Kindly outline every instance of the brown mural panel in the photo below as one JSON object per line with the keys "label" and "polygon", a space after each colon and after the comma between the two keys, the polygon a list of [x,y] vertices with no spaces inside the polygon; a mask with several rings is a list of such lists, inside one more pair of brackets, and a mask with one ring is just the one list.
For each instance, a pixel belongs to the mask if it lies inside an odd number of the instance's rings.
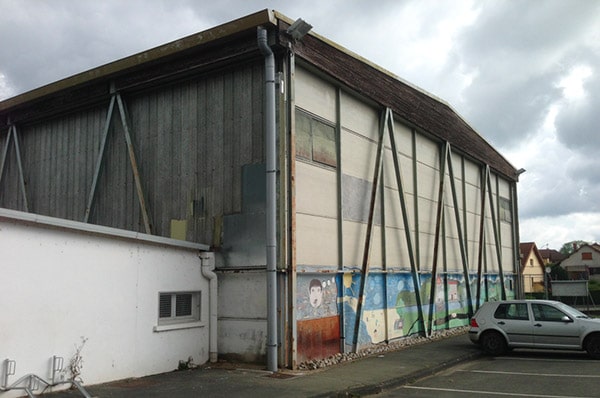
{"label": "brown mural panel", "polygon": [[313,359],[325,358],[340,352],[340,321],[339,316],[335,316],[298,321],[297,323],[298,351],[298,361],[302,362]]}

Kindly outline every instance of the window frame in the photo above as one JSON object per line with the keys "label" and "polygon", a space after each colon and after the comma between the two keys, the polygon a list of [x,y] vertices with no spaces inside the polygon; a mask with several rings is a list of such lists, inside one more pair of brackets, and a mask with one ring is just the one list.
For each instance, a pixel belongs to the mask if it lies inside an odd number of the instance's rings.
{"label": "window frame", "polygon": [[[534,315],[534,320],[540,322],[555,322],[562,323],[565,316],[572,320],[571,316],[558,308],[551,305],[539,303],[532,303],[532,311]],[[556,314],[561,314],[560,318],[547,318],[546,315],[551,315],[550,312],[554,312]],[[549,311],[543,309],[545,308],[550,309]]]}
{"label": "window frame", "polygon": [[[500,303],[497,307],[493,315],[494,319],[514,320],[529,321],[529,312],[527,307],[527,303]],[[509,311],[514,307],[514,312]],[[514,313],[516,315],[511,315]]]}
{"label": "window frame", "polygon": [[[154,328],[154,331],[160,331],[185,328],[204,326],[201,316],[202,291],[166,291],[158,293],[157,320],[157,324]],[[164,301],[166,297],[170,298],[169,307],[169,316],[164,316]],[[189,304],[178,301],[189,295]],[[185,310],[185,313],[178,315],[181,310]]]}
{"label": "window frame", "polygon": [[592,252],[582,252],[581,255],[581,260],[584,261],[591,261],[593,260],[593,256]]}
{"label": "window frame", "polygon": [[[295,154],[296,159],[325,167],[336,169],[339,163],[338,154],[338,140],[339,142],[337,127],[335,123],[311,113],[300,107],[295,107],[295,135],[296,139]],[[307,117],[309,132],[300,129],[301,124],[299,114],[303,117]],[[333,134],[332,140],[328,139],[325,134],[321,134],[326,131],[319,127],[330,129]],[[326,156],[322,156],[330,151],[327,149],[332,149],[332,161],[328,162]],[[333,142],[333,148],[322,145],[318,146],[318,142]],[[308,148],[303,147],[308,145]]]}
{"label": "window frame", "polygon": [[500,214],[499,215],[500,221],[504,222],[511,223],[513,222],[512,207],[511,199],[498,196],[498,205]]}

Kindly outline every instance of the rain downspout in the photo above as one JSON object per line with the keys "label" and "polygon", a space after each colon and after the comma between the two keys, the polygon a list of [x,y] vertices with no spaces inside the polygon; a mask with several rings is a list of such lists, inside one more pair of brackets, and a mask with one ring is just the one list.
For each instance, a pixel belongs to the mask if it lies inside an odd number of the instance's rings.
{"label": "rain downspout", "polygon": [[218,309],[217,296],[218,298],[217,283],[217,276],[214,270],[215,268],[214,253],[208,252],[200,252],[199,257],[201,261],[201,272],[203,276],[209,280],[209,359],[211,363],[216,363],[218,358],[217,337],[218,317],[217,315]]}
{"label": "rain downspout", "polygon": [[257,32],[257,44],[265,60],[265,111],[264,115],[265,125],[266,160],[266,253],[267,285],[267,370],[274,372],[278,371],[277,354],[277,296],[276,273],[276,253],[277,249],[276,234],[276,143],[275,88],[275,64],[274,55],[268,44],[266,28],[258,27]]}

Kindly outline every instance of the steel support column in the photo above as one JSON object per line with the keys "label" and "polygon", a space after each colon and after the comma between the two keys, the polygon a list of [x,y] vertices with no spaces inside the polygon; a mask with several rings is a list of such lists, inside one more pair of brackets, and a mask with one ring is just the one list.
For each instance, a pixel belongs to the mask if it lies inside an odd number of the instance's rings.
{"label": "steel support column", "polygon": [[2,156],[2,161],[0,164],[0,184],[2,181],[4,167],[6,163],[12,134],[12,126],[10,126],[7,132],[6,140],[3,151]]}
{"label": "steel support column", "polygon": [[364,299],[364,292],[369,269],[369,258],[371,243],[371,238],[374,219],[374,214],[380,175],[383,165],[382,160],[384,147],[383,143],[384,139],[385,120],[387,117],[388,110],[386,109],[383,116],[380,120],[378,145],[371,192],[367,228],[363,253],[361,281],[359,289],[358,299],[356,313],[356,318],[354,327],[353,352],[358,352],[358,340],[360,328],[360,323],[362,319],[362,311]]}
{"label": "steel support column", "polygon": [[110,101],[108,110],[104,125],[104,127],[98,157],[96,161],[96,165],[94,174],[83,221],[84,223],[88,223],[92,207],[96,192],[97,184],[100,172],[102,167],[107,138],[112,118],[114,107],[115,99],[116,99],[115,95],[112,95]]}
{"label": "steel support column", "polygon": [[106,146],[108,136],[114,111],[115,102],[117,103],[126,142],[130,163],[132,170],[137,194],[145,229],[145,233],[150,234],[152,233],[149,220],[144,193],[142,188],[140,175],[131,138],[127,115],[125,106],[119,93],[115,92],[111,97],[102,135],[101,143],[89,196],[83,221],[87,223],[91,212],[96,193],[98,180],[102,167]]}
{"label": "steel support column", "polygon": [[16,159],[19,176],[19,187],[21,194],[23,198],[24,208],[26,212],[29,212],[29,207],[23,169],[20,148],[16,126],[14,125],[10,125],[7,135],[7,140],[3,152],[2,162],[0,165],[0,182],[1,182],[8,154],[9,147],[11,138],[12,136],[14,143]]}
{"label": "steel support column", "polygon": [[432,267],[432,278],[430,290],[428,328],[428,335],[432,334],[433,326],[433,315],[435,303],[435,295],[437,272],[438,256],[439,250],[440,232],[443,218],[444,202],[444,188],[446,167],[448,156],[448,150],[449,144],[444,142],[441,149],[442,153],[440,159],[440,178],[438,190],[438,204],[436,214],[436,226],[434,239],[434,243]]}
{"label": "steel support column", "polygon": [[468,315],[470,318],[473,314],[473,307],[470,283],[468,258],[466,252],[466,243],[462,231],[460,214],[458,206],[458,202],[455,183],[454,182],[455,180],[452,162],[452,152],[448,143],[448,163],[450,183],[453,201],[456,226],[457,226],[457,235],[458,235],[461,257],[466,284],[466,289],[468,304]]}
{"label": "steel support column", "polygon": [[476,300],[476,307],[478,310],[481,297],[481,280],[483,276],[483,265],[484,259],[483,259],[485,247],[485,214],[486,204],[487,174],[489,170],[487,165],[481,169],[480,178],[481,199],[479,231],[478,254],[478,262],[477,273],[479,282],[477,287]]}
{"label": "steel support column", "polygon": [[401,208],[406,241],[415,293],[416,305],[417,303],[418,319],[420,328],[424,333],[428,332],[425,326],[422,303],[421,300],[419,272],[415,258],[414,250],[410,230],[410,226],[406,202],[404,195],[404,188],[401,173],[400,165],[395,138],[394,122],[392,110],[387,107],[385,118],[387,122],[393,159],[395,174]]}
{"label": "steel support column", "polygon": [[116,93],[116,97],[120,113],[122,124],[127,145],[130,162],[132,169],[141,211],[146,234],[152,234],[148,215],[146,207],[146,202],[141,183],[141,178],[139,172],[137,163],[131,138],[126,110],[121,97],[119,93]]}
{"label": "steel support column", "polygon": [[488,189],[488,193],[490,205],[492,223],[494,235],[494,241],[495,245],[498,264],[499,275],[501,287],[501,299],[505,301],[506,296],[504,280],[500,242],[499,236],[497,215],[495,211],[493,200],[493,194],[491,188],[491,179],[489,170],[489,166],[486,166],[486,173]]}

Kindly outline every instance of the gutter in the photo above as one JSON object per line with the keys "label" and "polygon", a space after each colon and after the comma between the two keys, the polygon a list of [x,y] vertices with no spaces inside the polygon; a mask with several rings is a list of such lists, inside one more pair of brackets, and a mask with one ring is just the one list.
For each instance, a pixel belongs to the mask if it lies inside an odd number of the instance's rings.
{"label": "gutter", "polygon": [[275,64],[274,55],[268,44],[266,28],[257,27],[257,44],[265,59],[265,111],[264,115],[265,125],[266,167],[266,249],[267,291],[267,370],[274,372],[278,371],[277,348],[278,335],[277,328],[277,295],[276,262],[277,245],[276,236],[276,161],[277,157],[276,150],[276,139]]}
{"label": "gutter", "polygon": [[201,272],[203,276],[209,280],[209,361],[213,363],[217,362],[218,356],[217,336],[218,308],[218,303],[217,276],[215,272],[215,264],[214,253],[210,252],[200,252],[199,257],[201,261]]}

